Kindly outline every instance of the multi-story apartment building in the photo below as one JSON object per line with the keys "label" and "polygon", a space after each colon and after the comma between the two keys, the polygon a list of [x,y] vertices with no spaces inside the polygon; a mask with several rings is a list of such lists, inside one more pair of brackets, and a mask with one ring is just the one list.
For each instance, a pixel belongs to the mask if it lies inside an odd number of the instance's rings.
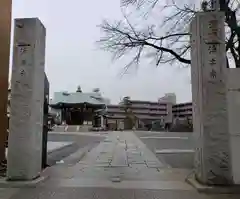
{"label": "multi-story apartment building", "polygon": [[[186,103],[182,103],[176,104],[176,98],[175,94],[167,94],[163,97],[158,99],[158,102],[147,101],[135,100],[130,100],[131,104],[130,108],[133,114],[137,119],[139,123],[146,124],[150,124],[154,122],[160,122],[163,126],[167,123],[170,124],[185,123],[185,121],[190,122],[192,121],[192,103],[190,102]],[[121,123],[126,116],[125,110],[123,105],[120,103],[116,105],[108,105],[106,111],[107,109],[107,114],[109,122],[116,123]]]}
{"label": "multi-story apartment building", "polygon": [[[167,105],[166,103],[162,103],[146,101],[135,100],[131,100],[131,110],[135,116],[137,116],[139,119],[148,120],[164,118],[166,116],[167,112]],[[123,105],[119,104],[117,105],[108,105],[107,107],[107,111],[109,115],[112,115],[116,117],[120,117],[121,118],[124,114],[124,110]]]}
{"label": "multi-story apartment building", "polygon": [[[170,107],[167,102],[156,102],[148,101],[134,100],[130,100],[131,105],[130,109],[132,113],[136,119],[137,120],[136,127],[143,126],[150,124],[154,122],[160,122],[163,126],[165,122],[172,122],[172,104]],[[108,122],[113,123],[113,122],[117,123],[121,123],[124,119],[126,116],[125,109],[124,111],[124,107],[125,106],[120,103],[117,105],[107,105],[106,111],[108,119]]]}
{"label": "multi-story apartment building", "polygon": [[192,118],[192,103],[190,102],[186,102],[188,103],[181,103],[173,105],[173,119],[174,117],[172,124],[172,130],[175,131],[185,131],[183,132],[189,131],[193,131]]}
{"label": "multi-story apartment building", "polygon": [[185,119],[192,119],[192,102],[189,102],[185,103],[181,103],[173,105],[172,110],[173,108],[172,112],[173,110],[173,116],[174,118]]}

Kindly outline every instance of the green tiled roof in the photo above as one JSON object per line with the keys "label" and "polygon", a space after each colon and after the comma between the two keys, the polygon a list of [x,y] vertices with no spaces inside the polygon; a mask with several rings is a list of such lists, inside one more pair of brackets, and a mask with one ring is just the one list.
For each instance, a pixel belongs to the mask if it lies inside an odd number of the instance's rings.
{"label": "green tiled roof", "polygon": [[105,103],[103,98],[97,93],[84,93],[78,92],[72,93],[60,92],[56,92],[55,91],[53,100],[51,103],[52,105],[61,104],[59,103],[66,104],[81,104],[86,103],[96,105],[104,105]]}

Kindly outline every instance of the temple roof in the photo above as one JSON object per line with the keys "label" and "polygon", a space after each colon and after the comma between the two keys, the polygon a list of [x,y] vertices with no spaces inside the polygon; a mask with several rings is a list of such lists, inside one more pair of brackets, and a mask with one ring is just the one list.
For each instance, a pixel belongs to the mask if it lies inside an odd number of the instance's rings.
{"label": "temple roof", "polygon": [[87,103],[85,104],[100,105],[105,105],[106,103],[104,97],[103,99],[99,93],[90,93],[76,92],[72,93],[62,92],[56,92],[55,91],[54,96],[53,100],[50,103],[50,105],[65,104],[82,104]]}

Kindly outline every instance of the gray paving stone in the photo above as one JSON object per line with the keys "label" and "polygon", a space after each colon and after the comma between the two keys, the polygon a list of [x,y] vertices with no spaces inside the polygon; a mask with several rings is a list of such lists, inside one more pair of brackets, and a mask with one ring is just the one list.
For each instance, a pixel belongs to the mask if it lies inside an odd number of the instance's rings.
{"label": "gray paving stone", "polygon": [[165,166],[162,164],[158,161],[146,161],[147,167],[152,168],[162,168]]}
{"label": "gray paving stone", "polygon": [[144,159],[140,156],[134,156],[132,157],[128,157],[128,164],[145,164],[145,163]]}
{"label": "gray paving stone", "polygon": [[94,166],[99,167],[110,167],[110,163],[104,163],[100,164],[97,164]]}
{"label": "gray paving stone", "polygon": [[111,161],[111,166],[117,166],[119,165],[124,166],[128,166],[128,164],[126,152],[123,148],[117,148],[115,154],[114,154],[112,162]]}
{"label": "gray paving stone", "polygon": [[11,197],[12,196],[17,192],[20,190],[17,188],[0,188],[0,199],[10,199]]}
{"label": "gray paving stone", "polygon": [[117,182],[121,182],[121,180],[120,176],[113,176],[115,177],[111,177],[111,181],[116,183]]}

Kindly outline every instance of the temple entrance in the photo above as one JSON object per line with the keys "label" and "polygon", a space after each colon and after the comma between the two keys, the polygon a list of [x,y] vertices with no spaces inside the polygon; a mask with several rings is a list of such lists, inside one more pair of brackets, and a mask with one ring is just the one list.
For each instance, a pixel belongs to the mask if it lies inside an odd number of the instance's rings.
{"label": "temple entrance", "polygon": [[61,112],[61,119],[60,117],[61,123],[63,123],[69,125],[81,125],[88,124],[99,123],[99,121],[94,121],[96,120],[95,115],[95,111],[100,108],[102,108],[102,105],[95,105],[84,103],[81,103],[77,104],[52,104],[51,107]]}
{"label": "temple entrance", "polygon": [[67,120],[67,124],[70,125],[83,125],[84,119],[84,114],[81,110],[77,109],[73,109],[71,110],[70,110],[68,119]]}

